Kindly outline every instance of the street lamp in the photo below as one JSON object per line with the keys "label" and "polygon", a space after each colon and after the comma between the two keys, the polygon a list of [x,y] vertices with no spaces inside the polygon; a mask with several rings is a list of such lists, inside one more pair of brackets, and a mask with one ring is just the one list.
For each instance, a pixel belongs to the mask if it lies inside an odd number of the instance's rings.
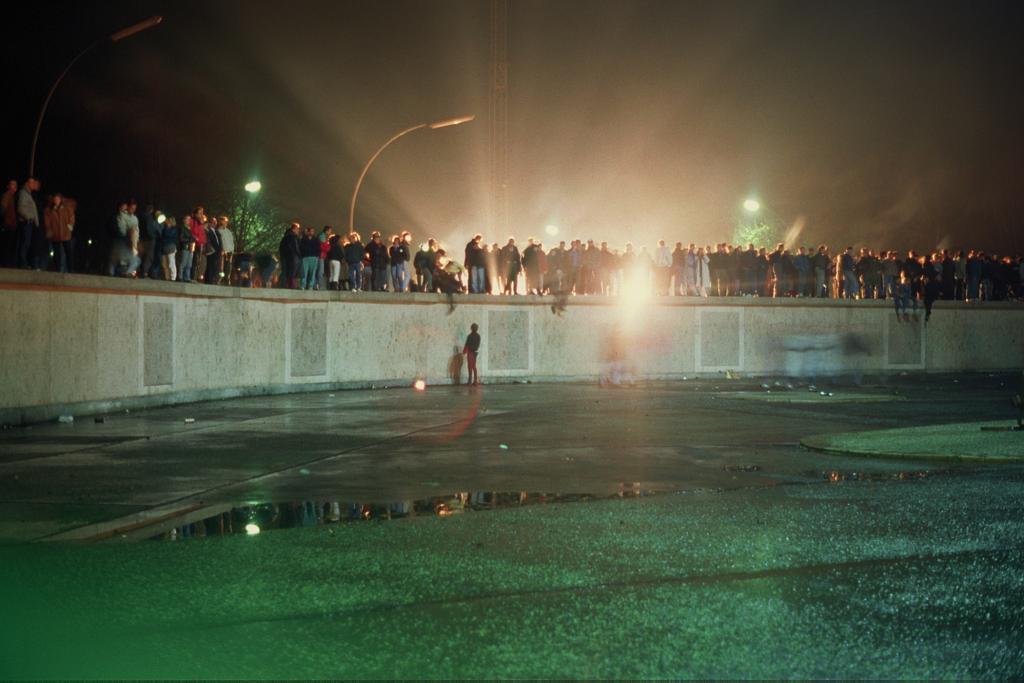
{"label": "street lamp", "polygon": [[261,191],[262,185],[259,180],[253,180],[244,186],[245,191],[250,194],[255,194]]}
{"label": "street lamp", "polygon": [[363,168],[355,186],[350,206],[349,227],[349,233],[354,232],[354,217],[357,197],[363,180],[372,164],[388,146],[400,138],[410,133],[423,128],[438,129],[453,126],[475,120],[475,115],[468,115],[441,120],[433,123],[423,123],[404,129],[386,141],[370,158]]}
{"label": "street lamp", "polygon": [[[76,55],[58,77],[50,89],[45,99],[35,127],[30,156],[29,177],[34,177],[34,167],[38,137],[48,105],[55,91],[67,73],[78,60],[88,52],[102,43],[105,39],[100,39],[89,45]],[[111,34],[108,39],[112,42],[117,42],[160,24],[163,20],[162,16],[156,15]]]}
{"label": "street lamp", "polygon": [[749,213],[756,213],[760,211],[761,206],[759,201],[753,198],[748,198],[743,202],[743,206],[745,210]]}

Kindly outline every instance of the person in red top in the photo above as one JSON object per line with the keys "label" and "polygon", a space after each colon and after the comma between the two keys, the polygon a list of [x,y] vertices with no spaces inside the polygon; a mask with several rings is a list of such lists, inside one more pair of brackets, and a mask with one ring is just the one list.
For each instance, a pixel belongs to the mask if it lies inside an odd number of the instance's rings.
{"label": "person in red top", "polygon": [[316,271],[316,279],[314,285],[314,290],[320,290],[324,281],[325,264],[327,256],[331,249],[330,239],[333,234],[333,229],[329,226],[324,226],[319,236],[319,258]]}
{"label": "person in red top", "polygon": [[193,211],[188,227],[193,237],[195,244],[195,252],[192,272],[196,275],[192,279],[198,283],[200,277],[204,277],[206,270],[206,250],[207,242],[206,225],[207,219],[205,215],[204,207],[198,206]]}

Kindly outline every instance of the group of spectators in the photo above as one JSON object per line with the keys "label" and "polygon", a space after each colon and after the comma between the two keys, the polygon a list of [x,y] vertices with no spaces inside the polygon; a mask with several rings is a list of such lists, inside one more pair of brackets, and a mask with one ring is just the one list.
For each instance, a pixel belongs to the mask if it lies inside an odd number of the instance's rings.
{"label": "group of spectators", "polygon": [[[924,254],[849,248],[833,254],[828,247],[787,249],[723,244],[700,246],[678,242],[671,249],[663,239],[652,252],[626,243],[621,251],[603,242],[575,240],[546,249],[541,241],[531,236],[522,250],[513,236],[503,245],[485,242],[481,234],[474,235],[461,254],[452,254],[433,238],[416,247],[408,230],[385,238],[375,230],[365,242],[358,232],[336,232],[328,225],[319,230],[293,223],[285,229],[276,253],[237,253],[228,216],[208,217],[202,205],[177,221],[147,205],[140,214],[136,201],[121,202],[107,229],[110,247],[106,270],[108,275],[248,286],[359,291],[583,295],[625,295],[648,294],[694,296],[820,297],[893,300],[901,316],[923,300],[927,316],[934,300],[991,301],[1024,299],[1024,259],[977,251],[939,251]],[[31,177],[20,187],[10,180],[2,197],[3,228],[0,232],[0,259],[6,266],[73,273],[76,204],[57,192],[46,198],[41,210],[37,202],[39,182]]]}

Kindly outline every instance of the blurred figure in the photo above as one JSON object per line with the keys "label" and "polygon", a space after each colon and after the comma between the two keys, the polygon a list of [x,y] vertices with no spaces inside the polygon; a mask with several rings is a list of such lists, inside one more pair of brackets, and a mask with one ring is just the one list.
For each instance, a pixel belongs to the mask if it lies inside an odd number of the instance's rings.
{"label": "blurred figure", "polygon": [[320,251],[320,243],[312,227],[307,227],[303,236],[300,241],[301,268],[300,283],[300,289],[305,290],[310,290],[314,287]]}
{"label": "blurred figure", "polygon": [[25,269],[39,268],[32,250],[34,240],[38,242],[42,239],[39,228],[40,223],[35,194],[39,189],[40,185],[36,179],[29,177],[16,195],[17,235],[17,267]]}
{"label": "blurred figure", "polygon": [[478,325],[474,323],[470,327],[471,331],[466,340],[463,349],[467,362],[468,378],[467,382],[471,385],[477,385],[479,382],[479,376],[477,368],[477,358],[481,342],[481,337],[478,332]]}
{"label": "blurred figure", "polygon": [[161,271],[164,280],[174,281],[176,277],[176,260],[177,246],[179,239],[179,232],[176,220],[172,217],[167,217],[160,232],[157,247],[160,258]]}
{"label": "blurred figure", "polygon": [[191,282],[193,278],[193,263],[195,247],[195,241],[190,228],[191,216],[186,216],[182,218],[182,223],[178,231],[178,240],[180,259],[178,274],[178,281],[185,282]]}
{"label": "blurred figure", "polygon": [[500,261],[503,265],[504,285],[503,294],[518,294],[518,281],[520,273],[522,269],[522,259],[513,237],[509,237],[507,244],[501,248],[500,257]]}
{"label": "blurred figure", "polygon": [[301,227],[299,223],[293,222],[285,231],[279,245],[279,259],[281,274],[279,283],[282,288],[293,289],[298,288],[298,281],[302,263],[302,254],[300,250],[300,231]]}
{"label": "blurred figure", "polygon": [[218,219],[216,231],[219,238],[221,249],[221,266],[220,270],[226,275],[226,284],[232,284],[232,277],[234,268],[235,244],[234,236],[230,228],[230,222],[228,216],[222,216]]}
{"label": "blurred figure", "polygon": [[74,272],[74,259],[72,235],[75,223],[75,213],[72,201],[65,200],[60,193],[54,194],[44,212],[45,234],[46,238],[52,245],[54,255],[57,260],[58,272],[63,273]]}
{"label": "blurred figure", "polygon": [[206,245],[204,252],[206,256],[205,283],[209,285],[218,285],[223,274],[222,263],[222,257],[223,249],[219,233],[217,228],[218,224],[217,219],[211,217],[205,225]]}
{"label": "blurred figure", "polygon": [[361,236],[356,232],[351,232],[348,238],[348,243],[343,249],[350,291],[359,291],[361,282],[362,270],[362,263],[365,253],[365,249],[361,241]]}

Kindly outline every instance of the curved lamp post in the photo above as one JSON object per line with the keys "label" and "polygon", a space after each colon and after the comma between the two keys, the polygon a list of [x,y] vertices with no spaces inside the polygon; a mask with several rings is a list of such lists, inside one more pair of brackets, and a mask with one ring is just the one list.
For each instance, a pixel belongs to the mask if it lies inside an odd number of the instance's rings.
{"label": "curved lamp post", "polygon": [[469,115],[442,120],[432,123],[423,123],[404,129],[387,140],[370,158],[363,168],[356,183],[350,206],[349,227],[349,233],[354,232],[354,217],[357,197],[362,183],[369,169],[374,162],[387,147],[400,138],[410,133],[423,128],[438,129],[453,126],[475,120],[475,115]]}
{"label": "curved lamp post", "polygon": [[[37,143],[42,123],[49,103],[55,91],[67,73],[78,60],[88,52],[102,43],[106,39],[100,39],[89,45],[75,56],[58,77],[50,89],[44,101],[34,132],[30,156],[29,177],[34,177],[34,167]],[[156,15],[111,34],[108,39],[112,42],[117,42],[159,24],[164,20],[162,16]]]}

